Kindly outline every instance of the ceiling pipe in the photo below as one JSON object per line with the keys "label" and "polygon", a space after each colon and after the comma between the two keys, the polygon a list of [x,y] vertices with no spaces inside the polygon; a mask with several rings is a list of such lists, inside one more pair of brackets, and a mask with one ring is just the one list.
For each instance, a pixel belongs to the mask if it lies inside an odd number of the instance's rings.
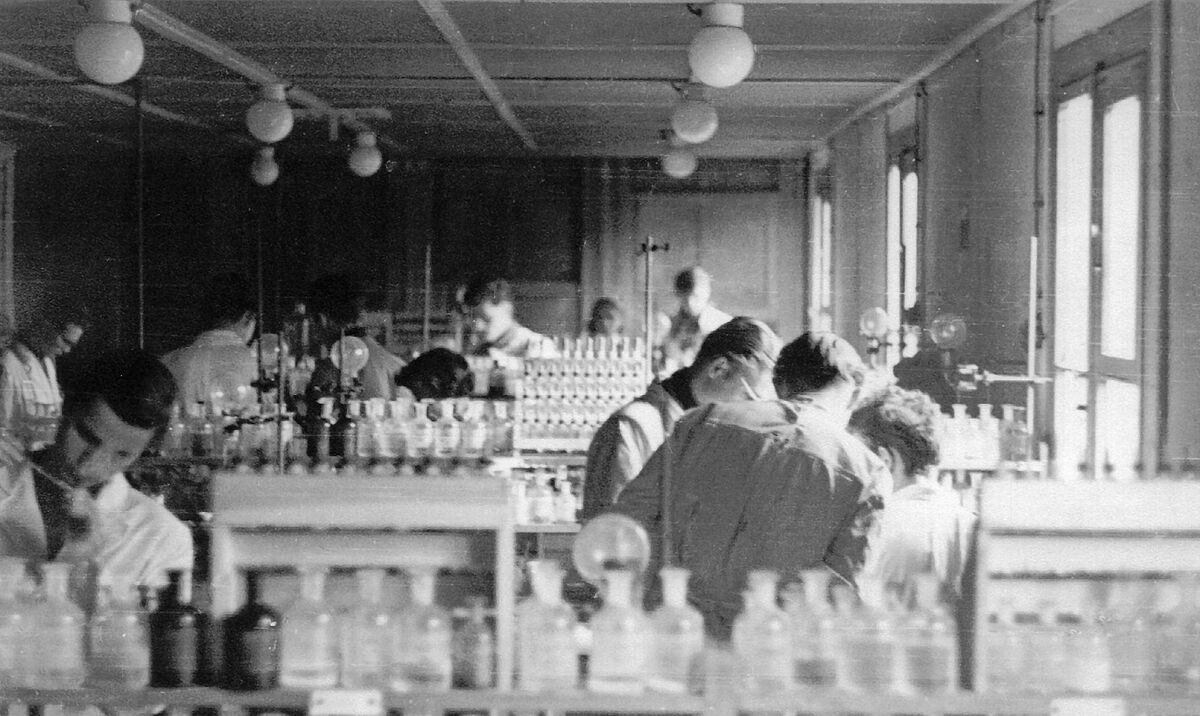
{"label": "ceiling pipe", "polygon": [[[77,91],[87,93],[133,108],[137,104],[134,96],[115,88],[80,82],[79,78],[60,74],[46,67],[4,52],[0,52],[0,65],[7,66],[35,76],[41,79],[63,84]],[[214,127],[200,120],[173,112],[148,102],[142,102],[142,108],[145,113],[173,122],[216,133],[217,131]],[[250,145],[256,144],[249,137],[241,138],[236,135],[230,135]]]}
{"label": "ceiling pipe", "polygon": [[476,54],[441,0],[417,0],[420,5],[478,84],[504,122],[516,133],[527,148],[534,151],[539,149],[536,141],[517,116],[495,81],[487,72]]}
{"label": "ceiling pipe", "polygon": [[[189,48],[205,57],[259,85],[288,84],[265,65],[249,58],[149,3],[141,3],[134,15],[135,22],[162,37]],[[331,114],[339,111],[327,102],[308,91],[292,85],[286,95],[293,101],[317,112]],[[356,133],[364,131],[376,131],[372,127],[347,114],[339,114],[338,118],[342,125]],[[380,137],[380,142],[394,151],[400,151],[399,145],[385,137]]]}
{"label": "ceiling pipe", "polygon": [[97,141],[121,147],[129,147],[130,145],[127,141],[116,139],[107,135],[89,130],[81,129],[60,121],[44,117],[32,115],[14,111],[0,109],[0,119],[9,119],[15,121],[32,124],[54,129],[68,129],[74,133],[85,135]]}

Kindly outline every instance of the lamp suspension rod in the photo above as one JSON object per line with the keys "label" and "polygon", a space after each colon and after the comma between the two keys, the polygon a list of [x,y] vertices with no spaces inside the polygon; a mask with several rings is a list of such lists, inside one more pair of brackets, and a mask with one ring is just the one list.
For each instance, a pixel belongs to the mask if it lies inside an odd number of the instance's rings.
{"label": "lamp suspension rod", "polygon": [[145,346],[145,236],[144,213],[145,170],[144,117],[143,109],[144,93],[144,82],[140,79],[135,82],[136,187],[137,285],[137,326],[138,348],[143,350]]}
{"label": "lamp suspension rod", "polygon": [[424,298],[422,332],[422,338],[423,352],[430,349],[431,338],[432,282],[431,244],[427,243],[425,248],[424,265]]}

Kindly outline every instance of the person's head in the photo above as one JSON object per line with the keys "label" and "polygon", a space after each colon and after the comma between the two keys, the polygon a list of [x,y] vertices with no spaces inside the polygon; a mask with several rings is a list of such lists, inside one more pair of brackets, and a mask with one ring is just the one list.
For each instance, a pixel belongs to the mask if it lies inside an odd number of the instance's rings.
{"label": "person's head", "polygon": [[241,274],[221,274],[210,279],[206,292],[205,306],[209,316],[209,328],[232,330],[247,343],[253,337],[257,313],[257,302],[256,297],[248,281]]}
{"label": "person's head", "polygon": [[68,300],[56,300],[43,308],[42,312],[29,320],[25,326],[18,332],[25,344],[42,358],[56,358],[71,352],[81,339],[89,324],[88,311],[84,305]]}
{"label": "person's head", "polygon": [[849,427],[889,466],[896,488],[910,484],[930,467],[936,464],[939,458],[936,424],[940,409],[926,393],[890,385],[874,394],[859,405],[850,416]]}
{"label": "person's head", "polygon": [[590,319],[587,326],[588,334],[592,336],[605,336],[610,337],[622,335],[624,328],[624,314],[620,306],[614,299],[603,297],[596,300],[592,306]]}
{"label": "person's head", "polygon": [[779,397],[786,399],[805,397],[820,399],[826,405],[843,411],[850,408],[865,377],[866,369],[858,354],[848,342],[831,332],[806,332],[783,348],[775,368],[774,385]]}
{"label": "person's head", "polygon": [[466,358],[446,348],[430,348],[401,369],[396,379],[397,384],[410,390],[416,399],[444,399],[462,397],[470,394],[471,373]]}
{"label": "person's head", "polygon": [[711,277],[702,267],[695,266],[683,270],[677,274],[674,280],[674,291],[680,303],[681,310],[692,316],[698,315],[703,308],[708,305],[711,298]]}
{"label": "person's head", "polygon": [[169,371],[155,356],[143,350],[122,350],[103,355],[83,367],[77,380],[64,396],[63,415],[54,445],[50,449],[53,455],[55,471],[79,488],[99,486],[127,468],[167,428],[176,394],[176,385]]}
{"label": "person's head", "polygon": [[341,273],[323,275],[310,285],[307,307],[321,325],[333,331],[339,331],[356,324],[365,308],[365,292],[358,280],[350,275]]}
{"label": "person's head", "polygon": [[690,369],[690,384],[695,398],[700,404],[749,399],[766,399],[775,397],[772,381],[772,370],[779,353],[781,341],[765,323],[748,317],[735,317],[716,329],[705,338]]}
{"label": "person's head", "polygon": [[474,280],[467,287],[463,297],[463,305],[473,332],[483,340],[489,342],[499,339],[514,323],[514,309],[511,285],[502,278],[481,277]]}

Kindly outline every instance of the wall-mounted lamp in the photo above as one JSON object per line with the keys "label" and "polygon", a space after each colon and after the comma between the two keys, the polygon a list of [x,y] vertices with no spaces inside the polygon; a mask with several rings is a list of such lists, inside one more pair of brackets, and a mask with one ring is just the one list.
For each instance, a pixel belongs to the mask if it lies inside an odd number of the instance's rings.
{"label": "wall-mounted lamp", "polygon": [[366,178],[375,175],[382,166],[382,155],[377,146],[377,139],[374,132],[363,131],[356,136],[355,146],[348,156],[348,165],[352,172],[358,176]]}
{"label": "wall-mounted lamp", "polygon": [[879,307],[866,309],[860,314],[859,325],[859,334],[866,339],[867,345],[866,349],[869,367],[874,368],[878,367],[879,355],[885,346],[889,345],[888,339],[890,331],[888,314],[884,309]]}
{"label": "wall-mounted lamp", "polygon": [[676,136],[687,143],[698,144],[710,140],[715,134],[718,128],[718,116],[714,107],[706,98],[703,85],[698,83],[688,83],[681,91],[681,99],[675,106],[671,118],[671,126]]}
{"label": "wall-mounted lamp", "polygon": [[250,175],[255,184],[266,187],[273,184],[278,178],[280,171],[274,157],[274,147],[266,146],[260,148],[256,154],[250,168]]}
{"label": "wall-mounted lamp", "polygon": [[76,63],[85,76],[95,82],[103,84],[117,84],[127,81],[136,75],[144,60],[144,46],[140,35],[132,25],[132,10],[129,0],[87,0],[87,8],[92,21],[83,27],[75,37],[74,48]]}
{"label": "wall-mounted lamp", "polygon": [[704,26],[693,38],[688,51],[689,63],[694,76],[701,82],[712,87],[721,88],[731,87],[740,83],[749,75],[753,67],[755,52],[753,42],[742,28],[744,20],[744,7],[738,3],[713,2],[701,6],[700,11]]}
{"label": "wall-mounted lamp", "polygon": [[285,84],[265,84],[261,90],[260,99],[247,110],[245,121],[250,134],[258,141],[269,144],[277,143],[287,137],[293,127],[294,121],[292,109],[287,105]]}

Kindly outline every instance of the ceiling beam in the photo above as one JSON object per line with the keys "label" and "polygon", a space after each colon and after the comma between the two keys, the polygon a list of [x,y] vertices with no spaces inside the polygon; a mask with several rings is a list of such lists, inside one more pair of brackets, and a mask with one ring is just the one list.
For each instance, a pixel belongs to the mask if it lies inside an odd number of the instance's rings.
{"label": "ceiling beam", "polygon": [[[137,7],[134,17],[138,23],[165,38],[190,49],[260,85],[273,84],[289,84],[264,65],[243,55],[158,8],[144,2]],[[310,109],[331,114],[335,112],[333,106],[315,95],[301,88],[293,86],[286,91],[290,99]],[[353,131],[376,131],[372,127],[342,112],[336,116],[339,122]],[[400,151],[401,147],[388,137],[380,135],[379,141],[394,151]]]}
{"label": "ceiling beam", "polygon": [[[130,107],[138,106],[137,100],[128,93],[112,87],[80,82],[78,78],[60,74],[46,67],[5,52],[0,52],[0,65],[4,65],[32,75],[40,79],[62,84],[80,92],[89,94]],[[170,111],[149,102],[141,101],[141,112],[173,122],[216,133],[215,128],[207,123],[197,119]]]}
{"label": "ceiling beam", "polygon": [[493,105],[501,118],[520,138],[528,149],[536,151],[538,147],[535,140],[516,115],[495,82],[490,76],[441,0],[417,0],[435,26],[443,36]]}
{"label": "ceiling beam", "polygon": [[0,119],[6,119],[27,124],[32,124],[53,129],[65,129],[77,134],[81,134],[100,142],[127,148],[133,145],[128,141],[114,138],[104,134],[84,129],[53,119],[8,110],[0,109]]}

